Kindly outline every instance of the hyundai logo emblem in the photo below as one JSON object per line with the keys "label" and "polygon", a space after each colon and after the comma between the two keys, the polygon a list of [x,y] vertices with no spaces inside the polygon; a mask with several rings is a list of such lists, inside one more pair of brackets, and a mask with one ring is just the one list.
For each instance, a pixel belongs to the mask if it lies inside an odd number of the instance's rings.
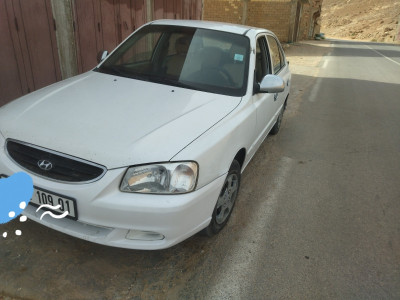
{"label": "hyundai logo emblem", "polygon": [[46,160],[39,160],[37,164],[42,170],[48,171],[52,169],[53,167],[52,163],[50,161]]}

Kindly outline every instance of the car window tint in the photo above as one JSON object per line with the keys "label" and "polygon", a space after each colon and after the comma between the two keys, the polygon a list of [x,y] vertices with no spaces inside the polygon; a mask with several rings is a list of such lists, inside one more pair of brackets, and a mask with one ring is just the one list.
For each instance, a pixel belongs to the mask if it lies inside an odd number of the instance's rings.
{"label": "car window tint", "polygon": [[140,36],[138,40],[130,47],[128,51],[127,51],[121,56],[119,58],[117,64],[125,64],[141,62],[150,62],[153,52],[154,46],[158,41],[160,37],[160,32],[154,32],[149,35],[145,36]]}
{"label": "car window tint", "polygon": [[182,33],[172,33],[169,38],[168,43],[168,47],[167,56],[183,54],[186,54],[190,45],[191,39],[191,35]]}
{"label": "car window tint", "polygon": [[283,55],[276,39],[274,37],[270,36],[267,37],[269,46],[272,63],[274,74],[278,73],[284,65]]}

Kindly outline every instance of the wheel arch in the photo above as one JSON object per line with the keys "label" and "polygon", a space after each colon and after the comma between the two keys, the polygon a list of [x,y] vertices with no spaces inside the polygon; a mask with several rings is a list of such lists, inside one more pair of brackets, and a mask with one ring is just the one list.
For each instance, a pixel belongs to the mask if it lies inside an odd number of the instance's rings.
{"label": "wheel arch", "polygon": [[285,101],[284,102],[284,108],[286,111],[289,96],[289,93],[286,97]]}
{"label": "wheel arch", "polygon": [[241,148],[237,153],[234,158],[234,160],[238,161],[238,162],[240,165],[241,170],[242,170],[246,155],[246,150],[245,148]]}

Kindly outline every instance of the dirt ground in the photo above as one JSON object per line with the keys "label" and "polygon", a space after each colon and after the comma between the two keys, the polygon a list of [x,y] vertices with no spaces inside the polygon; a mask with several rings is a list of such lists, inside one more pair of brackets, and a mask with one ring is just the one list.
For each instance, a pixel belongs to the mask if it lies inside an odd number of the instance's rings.
{"label": "dirt ground", "polygon": [[[307,88],[314,84],[320,70],[321,58],[326,55],[331,51],[330,45],[331,43],[327,40],[314,41],[313,39],[308,41],[304,41],[297,43],[285,45],[285,53],[290,64],[290,68],[293,76],[290,96],[292,100],[287,109],[286,116],[296,113],[302,99],[303,92],[307,90]],[[304,78],[314,78],[314,80],[309,80],[305,81]],[[295,76],[297,75],[306,75],[304,76]]]}
{"label": "dirt ground", "polygon": [[340,38],[381,42],[393,42],[400,43],[400,30],[399,26],[400,14],[400,0],[323,0],[321,20],[322,18],[321,32],[325,33],[327,37],[334,38]]}
{"label": "dirt ground", "polygon": [[[246,206],[246,197],[251,196],[253,182],[249,172],[244,172],[241,193],[244,201],[239,201],[226,228],[219,235],[209,238],[197,235],[172,248],[160,251],[137,251],[103,246],[71,237],[47,228],[32,221],[21,223],[16,220],[1,226],[2,232],[9,232],[7,238],[0,238],[0,300],[27,299],[168,299],[185,298],[193,293],[193,287],[206,290],[210,281],[218,274],[219,263],[226,254],[225,248],[240,237],[240,233],[247,218],[251,217]],[[291,98],[285,118],[289,118],[296,113],[302,94],[306,87],[313,84],[313,80],[299,81],[298,77],[317,78],[322,56],[330,51],[330,41],[309,41],[288,45],[285,49],[293,75],[292,81]],[[272,151],[271,142],[267,142],[260,149],[248,168],[254,168],[265,151]],[[18,229],[22,231],[22,235],[16,237],[14,233]],[[295,76],[303,74],[308,76]]]}

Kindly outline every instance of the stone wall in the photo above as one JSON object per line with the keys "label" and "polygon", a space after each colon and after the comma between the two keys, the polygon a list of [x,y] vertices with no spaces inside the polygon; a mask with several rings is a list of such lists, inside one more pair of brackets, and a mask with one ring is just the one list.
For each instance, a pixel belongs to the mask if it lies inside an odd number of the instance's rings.
{"label": "stone wall", "polygon": [[300,40],[313,38],[315,34],[320,32],[320,27],[321,23],[320,20],[320,16],[322,4],[322,0],[310,0],[309,3],[303,5],[302,9],[302,13],[299,31],[299,35],[298,37]]}
{"label": "stone wall", "polygon": [[203,20],[217,21],[221,22],[225,22],[239,24],[245,24],[245,7],[248,1],[238,0],[203,0]]}
{"label": "stone wall", "polygon": [[266,28],[274,32],[278,37],[282,41],[288,41],[289,34],[290,28],[290,23],[292,11],[292,0],[276,0],[272,1],[258,0],[253,0],[248,3],[248,13],[247,24],[251,26]]}

